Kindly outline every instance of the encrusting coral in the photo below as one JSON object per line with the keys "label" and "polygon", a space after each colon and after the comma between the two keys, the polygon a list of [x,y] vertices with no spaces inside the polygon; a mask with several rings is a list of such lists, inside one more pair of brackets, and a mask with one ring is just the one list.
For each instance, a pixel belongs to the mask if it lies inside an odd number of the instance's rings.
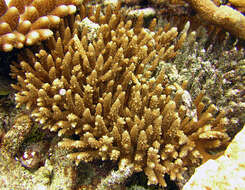
{"label": "encrusting coral", "polygon": [[[139,17],[135,24],[131,20],[125,21],[119,7],[112,9],[109,5],[104,14],[99,6],[94,10],[81,5],[80,14],[74,15],[62,20],[59,28],[53,37],[43,44],[40,51],[36,53],[29,49],[24,50],[23,56],[19,56],[20,66],[16,62],[12,66],[12,76],[18,80],[18,84],[12,86],[17,90],[16,99],[18,106],[24,105],[32,111],[32,117],[46,128],[52,131],[58,131],[58,135],[68,137],[59,142],[59,146],[74,149],[75,152],[68,154],[68,158],[75,160],[77,164],[81,161],[89,162],[97,159],[117,161],[120,170],[132,163],[134,172],[144,171],[148,178],[148,184],[158,184],[167,186],[163,176],[169,173],[171,180],[182,179],[182,173],[189,167],[198,165],[201,159],[205,160],[209,158],[207,150],[219,147],[226,144],[229,139],[223,127],[226,120],[222,111],[217,115],[215,105],[205,106],[201,100],[204,94],[200,94],[194,101],[195,109],[191,111],[191,103],[185,100],[190,98],[186,90],[187,82],[180,85],[168,85],[161,62],[174,57],[184,41],[187,34],[187,29],[179,35],[176,28],[155,30],[156,20],[154,19],[148,29],[142,27],[143,21],[143,16]],[[95,26],[95,35],[88,34],[89,26],[82,26],[81,20],[87,16],[87,22]]]}
{"label": "encrusting coral", "polygon": [[11,0],[7,6],[5,0],[0,0],[0,50],[6,51],[10,51],[14,48],[21,48],[25,45],[32,45],[42,40],[48,39],[54,33],[48,28],[52,28],[58,25],[60,21],[60,17],[64,17],[70,14],[74,14],[76,10],[76,5],[81,4],[82,0],[62,0],[58,1],[52,0],[23,0]]}

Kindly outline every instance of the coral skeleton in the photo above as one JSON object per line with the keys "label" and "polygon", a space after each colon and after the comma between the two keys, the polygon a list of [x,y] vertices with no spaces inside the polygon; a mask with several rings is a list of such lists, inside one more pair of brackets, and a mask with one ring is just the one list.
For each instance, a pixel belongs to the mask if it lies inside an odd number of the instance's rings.
{"label": "coral skeleton", "polygon": [[[135,23],[130,20],[125,20],[119,6],[113,9],[109,5],[103,13],[100,6],[94,9],[81,5],[80,14],[73,15],[61,20],[60,26],[52,37],[41,46],[39,51],[25,49],[19,57],[20,64],[14,63],[11,68],[13,77],[17,79],[18,83],[12,86],[18,91],[15,98],[18,106],[25,105],[27,109],[31,110],[31,116],[44,127],[52,131],[57,131],[59,136],[65,136],[58,146],[74,150],[67,156],[78,164],[80,161],[89,162],[96,160],[111,160],[118,163],[119,171],[129,165],[133,165],[133,172],[144,172],[148,177],[148,184],[159,184],[166,187],[164,175],[169,173],[171,180],[182,179],[182,174],[187,168],[200,164],[201,159],[205,160],[211,157],[207,151],[226,144],[229,138],[224,129],[225,121],[224,112],[217,113],[215,105],[206,105],[201,101],[205,93],[200,93],[193,102],[188,102],[185,97],[191,99],[186,88],[188,83],[169,85],[165,76],[161,63],[174,57],[184,41],[187,34],[186,30],[179,34],[175,27],[165,30],[161,28],[155,31],[156,25],[155,19],[150,25],[148,29],[143,27],[143,15],[139,16]],[[82,24],[82,20],[87,16],[87,23],[93,23],[95,36],[88,32],[91,25]],[[193,104],[194,109],[190,108],[189,104]]]}

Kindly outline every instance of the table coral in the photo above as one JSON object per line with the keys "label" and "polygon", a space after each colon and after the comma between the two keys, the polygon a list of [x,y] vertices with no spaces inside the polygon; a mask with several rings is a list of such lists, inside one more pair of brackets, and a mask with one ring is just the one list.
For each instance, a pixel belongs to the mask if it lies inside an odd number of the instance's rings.
{"label": "table coral", "polygon": [[22,0],[11,0],[7,6],[5,0],[1,0],[0,3],[0,50],[5,51],[10,51],[14,48],[21,48],[25,45],[32,45],[42,40],[48,39],[54,33],[48,28],[52,28],[58,25],[60,21],[60,17],[63,17],[75,13],[76,9],[75,5],[79,5],[82,1],[78,0],[65,0],[61,1],[49,0],[36,0],[32,1],[28,0],[20,1]]}
{"label": "table coral", "polygon": [[[125,21],[119,6],[113,10],[109,5],[103,14],[99,6],[94,10],[81,5],[80,14],[62,20],[60,26],[55,35],[42,45],[39,52],[27,49],[19,57],[20,65],[16,63],[12,66],[12,76],[18,80],[18,84],[12,86],[17,90],[16,99],[18,106],[24,105],[32,111],[32,117],[46,128],[52,131],[57,131],[59,136],[67,136],[59,143],[60,147],[75,149],[74,153],[68,154],[68,158],[74,160],[77,164],[81,161],[89,162],[97,159],[117,161],[120,170],[129,164],[133,164],[134,172],[144,171],[148,178],[148,184],[158,184],[166,186],[163,176],[169,173],[171,180],[182,179],[182,173],[189,167],[198,165],[201,159],[205,160],[209,158],[207,150],[219,147],[225,144],[229,139],[223,127],[225,123],[224,112],[219,113],[215,118],[216,109],[214,105],[207,106],[202,102],[203,92],[193,102],[195,110],[191,112],[189,105],[192,101],[186,90],[187,82],[183,82],[182,86],[176,84],[169,86],[165,77],[164,69],[160,67],[160,63],[175,56],[185,39],[187,30],[178,35],[177,29],[174,27],[166,31],[162,28],[155,32],[155,19],[148,29],[142,28],[143,18],[142,14],[134,24],[131,20]],[[80,27],[81,20],[87,16],[90,21],[100,25],[94,38],[88,38],[88,27]]]}

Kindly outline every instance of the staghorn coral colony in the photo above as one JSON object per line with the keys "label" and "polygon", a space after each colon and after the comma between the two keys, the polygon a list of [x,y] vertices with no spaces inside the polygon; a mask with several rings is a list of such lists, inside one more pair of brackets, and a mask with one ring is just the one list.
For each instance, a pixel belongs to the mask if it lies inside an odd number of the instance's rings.
{"label": "staghorn coral colony", "polygon": [[229,139],[224,127],[227,121],[224,111],[218,112],[214,104],[206,105],[201,101],[205,93],[200,93],[192,103],[190,95],[186,89],[188,82],[169,84],[163,66],[164,62],[174,57],[186,38],[188,26],[179,34],[176,28],[156,28],[156,19],[152,21],[148,28],[143,28],[143,15],[139,16],[137,21],[127,20],[119,6],[112,8],[108,6],[104,12],[100,6],[95,8],[82,5],[78,13],[60,20],[60,25],[49,39],[36,48],[23,50],[18,56],[18,61],[11,66],[12,77],[17,79],[17,84],[12,86],[17,90],[15,99],[19,107],[23,105],[31,112],[31,117],[45,129],[57,132],[58,136],[65,137],[57,145],[64,148],[74,150],[66,156],[78,164],[82,161],[87,162],[98,160],[110,160],[117,163],[120,171],[132,164],[132,172],[138,172],[142,171],[148,176],[148,184],[158,184],[162,186],[167,186],[163,175],[168,174],[172,180],[181,180],[184,172],[190,167],[196,166],[211,157],[208,151],[226,145]]}

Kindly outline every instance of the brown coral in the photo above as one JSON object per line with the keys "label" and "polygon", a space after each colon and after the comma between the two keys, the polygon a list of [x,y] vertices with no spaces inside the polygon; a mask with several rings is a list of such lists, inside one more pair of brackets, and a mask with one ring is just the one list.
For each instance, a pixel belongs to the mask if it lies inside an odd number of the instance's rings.
{"label": "brown coral", "polygon": [[[212,116],[216,111],[213,105],[206,107],[201,101],[203,93],[194,101],[197,111],[190,114],[188,103],[182,99],[189,94],[185,89],[186,83],[182,85],[168,86],[165,78],[164,71],[160,66],[161,61],[172,58],[185,39],[186,32],[182,33],[177,41],[178,32],[176,28],[172,28],[168,31],[159,30],[155,32],[155,19],[148,29],[142,28],[143,16],[139,17],[133,28],[132,21],[125,21],[118,7],[113,10],[108,6],[105,14],[101,14],[100,6],[94,11],[88,9],[88,15],[84,12],[86,7],[82,6],[80,15],[73,16],[62,22],[55,36],[45,43],[39,53],[35,54],[30,50],[26,50],[23,56],[19,58],[22,63],[12,65],[12,76],[18,78],[18,84],[12,86],[19,91],[16,95],[18,106],[25,104],[28,109],[32,110],[32,116],[45,127],[53,131],[58,131],[58,135],[76,135],[79,140],[65,138],[58,146],[69,148],[75,148],[77,151],[67,156],[78,163],[82,161],[90,162],[97,159],[118,161],[120,170],[129,164],[133,164],[135,172],[144,171],[148,178],[148,184],[166,185],[163,177],[166,172],[173,179],[180,179],[187,166],[197,165],[202,157],[207,158],[206,149],[217,148],[229,140],[223,129],[225,119],[222,112],[216,117]],[[90,21],[99,25],[95,36],[88,34],[89,26],[81,27],[81,20],[87,15]]]}
{"label": "brown coral", "polygon": [[54,33],[49,29],[58,25],[60,21],[60,17],[63,17],[75,13],[76,9],[75,5],[79,5],[82,1],[78,0],[62,0],[58,1],[52,0],[15,0],[11,0],[7,6],[5,0],[0,0],[0,50],[6,51],[10,51],[14,48],[21,48],[25,45],[33,45],[39,41],[44,40],[50,37]]}
{"label": "brown coral", "polygon": [[[213,24],[220,26],[235,35],[240,38],[245,39],[245,17],[243,14],[236,10],[226,5],[216,6],[215,3],[210,0],[184,0],[187,2],[191,4],[191,5],[198,13],[203,19]],[[234,1],[235,4],[235,2],[239,3],[239,1]]]}

